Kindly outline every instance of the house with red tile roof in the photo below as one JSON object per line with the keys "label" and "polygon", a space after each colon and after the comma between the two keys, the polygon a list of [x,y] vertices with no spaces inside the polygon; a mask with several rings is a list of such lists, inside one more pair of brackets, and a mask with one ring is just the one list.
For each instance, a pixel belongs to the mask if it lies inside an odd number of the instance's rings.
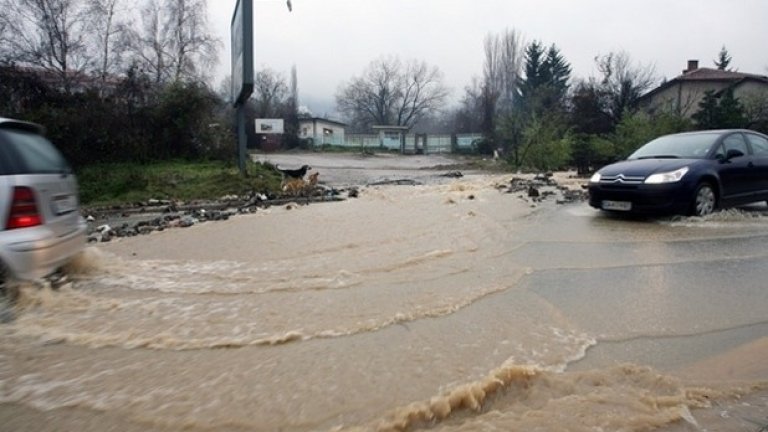
{"label": "house with red tile roof", "polygon": [[685,117],[689,118],[699,110],[699,103],[707,91],[713,91],[718,94],[730,89],[733,93],[734,97],[744,103],[752,98],[761,98],[768,99],[768,76],[745,73],[733,71],[699,67],[698,60],[689,60],[686,69],[677,77],[662,84],[639,98],[638,103],[640,108],[650,113],[667,112],[677,113]]}

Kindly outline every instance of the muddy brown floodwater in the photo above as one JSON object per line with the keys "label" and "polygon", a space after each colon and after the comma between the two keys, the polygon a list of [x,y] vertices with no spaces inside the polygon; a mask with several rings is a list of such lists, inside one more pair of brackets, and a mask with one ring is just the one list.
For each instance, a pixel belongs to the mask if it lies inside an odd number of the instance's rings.
{"label": "muddy brown floodwater", "polygon": [[[558,206],[551,200],[534,206],[517,194],[501,193],[496,186],[508,183],[512,176],[472,174],[463,178],[434,180],[435,173],[419,169],[444,160],[384,158],[385,164],[363,166],[358,159],[314,156],[312,163],[326,182],[357,184],[390,176],[432,177],[425,186],[378,186],[362,188],[358,200],[274,208],[220,222],[175,229],[90,247],[70,270],[72,284],[56,291],[26,286],[14,310],[15,320],[0,325],[0,431],[379,431],[431,429],[441,431],[648,431],[758,431],[768,423],[768,218],[764,204],[705,218],[624,219],[605,216],[581,203]],[[280,156],[282,165],[299,165],[302,155]]]}

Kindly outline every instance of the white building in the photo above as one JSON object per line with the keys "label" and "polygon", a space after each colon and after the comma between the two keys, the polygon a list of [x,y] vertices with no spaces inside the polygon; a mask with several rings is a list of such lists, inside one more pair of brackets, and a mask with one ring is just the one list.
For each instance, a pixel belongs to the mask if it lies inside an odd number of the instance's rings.
{"label": "white building", "polygon": [[345,141],[345,132],[346,124],[339,122],[322,118],[314,117],[310,118],[299,118],[299,139],[311,139],[313,145],[322,145],[326,144],[335,145],[344,145]]}

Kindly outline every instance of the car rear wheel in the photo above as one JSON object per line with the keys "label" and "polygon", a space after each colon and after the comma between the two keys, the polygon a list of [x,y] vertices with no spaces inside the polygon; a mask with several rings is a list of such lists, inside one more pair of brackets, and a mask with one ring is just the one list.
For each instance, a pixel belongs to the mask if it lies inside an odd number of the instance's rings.
{"label": "car rear wheel", "polygon": [[705,216],[712,213],[717,207],[717,196],[713,187],[708,183],[704,182],[699,185],[696,190],[690,214],[696,216]]}

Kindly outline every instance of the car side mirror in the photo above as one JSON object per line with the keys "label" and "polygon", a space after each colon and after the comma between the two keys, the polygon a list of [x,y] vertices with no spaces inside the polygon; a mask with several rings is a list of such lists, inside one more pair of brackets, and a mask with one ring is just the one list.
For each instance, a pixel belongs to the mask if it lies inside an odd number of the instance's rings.
{"label": "car side mirror", "polygon": [[744,154],[742,151],[735,149],[729,149],[726,154],[726,156],[725,160],[727,161],[731,160],[735,158],[744,156]]}

